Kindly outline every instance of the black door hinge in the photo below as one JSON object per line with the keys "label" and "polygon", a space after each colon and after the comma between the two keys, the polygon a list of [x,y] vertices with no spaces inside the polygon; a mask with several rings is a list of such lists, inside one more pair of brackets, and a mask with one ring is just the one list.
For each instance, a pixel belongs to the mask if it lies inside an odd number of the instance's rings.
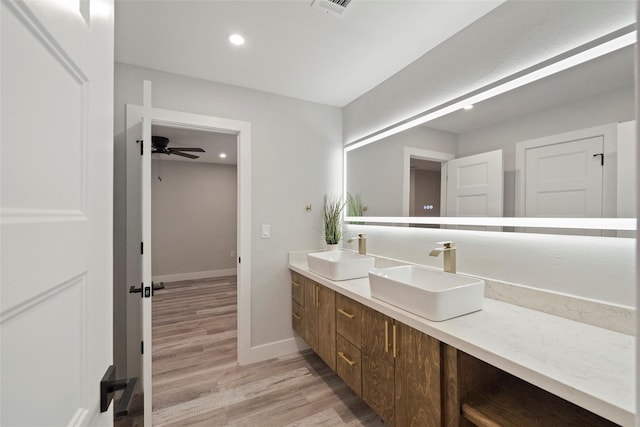
{"label": "black door hinge", "polygon": [[241,257],[238,257],[238,262],[240,265],[241,261]]}
{"label": "black door hinge", "polygon": [[140,350],[142,355],[143,353],[144,355],[144,341],[141,341]]}
{"label": "black door hinge", "polygon": [[136,142],[140,144],[140,155],[143,155],[143,140],[137,140]]}
{"label": "black door hinge", "polygon": [[144,254],[144,249],[143,242],[140,242],[140,254]]}

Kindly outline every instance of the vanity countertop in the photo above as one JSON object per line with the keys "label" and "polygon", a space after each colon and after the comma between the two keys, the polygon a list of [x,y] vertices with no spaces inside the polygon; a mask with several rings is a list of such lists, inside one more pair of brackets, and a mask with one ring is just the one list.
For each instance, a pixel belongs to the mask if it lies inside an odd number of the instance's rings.
{"label": "vanity countertop", "polygon": [[635,400],[635,338],[631,336],[518,306],[486,298],[484,300],[483,310],[446,321],[438,322],[430,321],[371,297],[368,278],[340,281],[332,281],[309,271],[305,253],[290,253],[289,268],[323,285],[473,356],[623,426],[634,426]]}

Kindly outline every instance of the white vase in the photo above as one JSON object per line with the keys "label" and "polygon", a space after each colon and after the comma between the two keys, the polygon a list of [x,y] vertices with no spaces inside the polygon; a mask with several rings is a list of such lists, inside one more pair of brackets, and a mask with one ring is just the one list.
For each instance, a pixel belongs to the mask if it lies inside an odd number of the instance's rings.
{"label": "white vase", "polygon": [[327,249],[325,250],[330,251],[335,251],[339,250],[339,244],[328,244],[326,245]]}

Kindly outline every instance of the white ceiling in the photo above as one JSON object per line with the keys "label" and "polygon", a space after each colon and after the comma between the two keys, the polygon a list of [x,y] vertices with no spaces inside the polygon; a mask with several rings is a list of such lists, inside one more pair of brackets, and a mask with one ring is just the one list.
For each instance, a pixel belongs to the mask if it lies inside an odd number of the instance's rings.
{"label": "white ceiling", "polygon": [[[233,134],[178,128],[164,126],[152,125],[152,135],[157,136],[161,136],[169,138],[169,142],[168,147],[178,148],[181,147],[196,147],[204,149],[205,153],[199,153],[195,152],[190,154],[198,155],[199,159],[190,159],[175,155],[170,155],[157,153],[152,155],[152,159],[163,160],[171,160],[204,163],[211,163],[233,165],[237,165],[237,136]],[[220,153],[225,153],[227,158],[220,158]]]}
{"label": "white ceiling", "polygon": [[[343,106],[379,84],[439,44],[499,5],[504,0],[352,0],[343,15],[339,17],[311,6],[312,0],[275,1],[271,0],[198,1],[180,0],[117,0],[115,20],[115,61],[244,87],[334,106]],[[240,48],[230,45],[226,38],[235,31],[245,36],[246,44]]]}

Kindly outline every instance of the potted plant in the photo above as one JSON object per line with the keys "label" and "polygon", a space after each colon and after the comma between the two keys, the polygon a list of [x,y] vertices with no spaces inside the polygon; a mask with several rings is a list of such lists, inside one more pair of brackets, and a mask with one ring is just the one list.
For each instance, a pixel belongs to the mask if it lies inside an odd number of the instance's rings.
{"label": "potted plant", "polygon": [[345,204],[340,198],[329,197],[325,195],[324,202],[324,235],[325,241],[329,250],[334,250],[338,248],[338,245],[342,237],[341,222],[341,214]]}

